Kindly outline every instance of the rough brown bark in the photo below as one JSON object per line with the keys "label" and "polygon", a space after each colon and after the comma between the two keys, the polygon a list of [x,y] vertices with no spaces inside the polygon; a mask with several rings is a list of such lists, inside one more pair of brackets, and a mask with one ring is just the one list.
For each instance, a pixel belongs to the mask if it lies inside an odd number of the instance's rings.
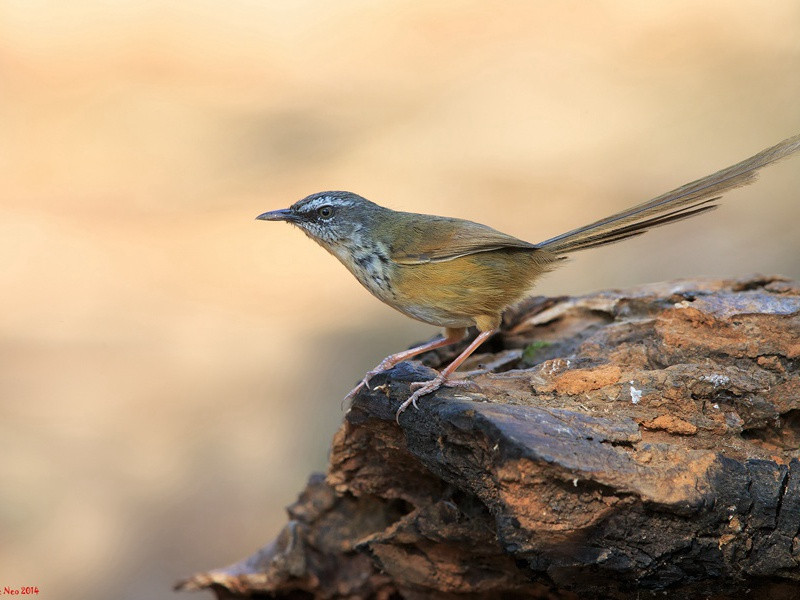
{"label": "rough brown bark", "polygon": [[[288,508],[289,522],[278,538],[253,557],[230,567],[195,576],[179,585],[183,589],[214,588],[219,598],[264,597],[307,598],[597,598],[698,597],[800,598],[800,285],[778,277],[756,277],[738,281],[683,281],[573,298],[534,298],[507,316],[502,333],[489,342],[472,364],[474,389],[446,388],[422,400],[419,411],[408,409],[397,426],[393,412],[409,393],[409,382],[431,377],[432,370],[417,363],[402,363],[357,397],[334,441],[327,477],[313,476],[296,504]],[[458,348],[425,357],[426,364],[438,367],[454,355]]]}

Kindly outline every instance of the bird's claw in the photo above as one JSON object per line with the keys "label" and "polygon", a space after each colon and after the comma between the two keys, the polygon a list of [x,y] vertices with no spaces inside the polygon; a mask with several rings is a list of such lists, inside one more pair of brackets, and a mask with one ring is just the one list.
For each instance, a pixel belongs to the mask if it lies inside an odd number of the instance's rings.
{"label": "bird's claw", "polygon": [[367,372],[365,376],[360,383],[345,396],[341,404],[343,409],[345,403],[353,399],[362,388],[366,388],[368,390],[372,390],[369,384],[370,381],[374,376],[384,372],[394,365],[386,360],[384,360],[375,368]]}
{"label": "bird's claw", "polygon": [[[470,387],[475,386],[475,383],[471,381],[463,379],[453,379],[445,378],[440,375],[433,380],[421,382],[412,382],[409,387],[413,390],[420,390],[420,396],[436,390],[443,386],[446,387]],[[422,389],[427,387],[429,384],[437,384],[428,391],[422,391]]]}
{"label": "bird's claw", "polygon": [[370,380],[375,376],[386,371],[391,366],[384,366],[383,362],[377,367],[367,372],[360,385],[367,388],[369,390],[373,389],[369,385]]}
{"label": "bird's claw", "polygon": [[410,405],[418,410],[417,401],[423,396],[431,393],[437,390],[443,386],[448,387],[465,387],[474,385],[473,382],[461,379],[450,379],[440,374],[432,380],[421,382],[414,382],[410,384],[410,388],[414,391],[409,398],[400,405],[396,413],[396,421],[399,425],[399,420],[400,414],[406,410]]}

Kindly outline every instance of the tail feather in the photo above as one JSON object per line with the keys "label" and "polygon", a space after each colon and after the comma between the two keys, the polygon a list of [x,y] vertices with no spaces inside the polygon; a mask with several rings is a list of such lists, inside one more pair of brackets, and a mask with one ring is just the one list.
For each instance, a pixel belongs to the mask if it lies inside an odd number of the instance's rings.
{"label": "tail feather", "polygon": [[688,207],[663,215],[618,228],[612,231],[582,238],[559,246],[559,252],[564,253],[593,248],[614,243],[643,234],[650,229],[689,218],[718,208],[718,204],[707,204],[720,199],[718,196]]}
{"label": "tail feather", "polygon": [[656,198],[587,225],[573,230],[537,244],[537,246],[558,255],[618,242],[643,233],[650,229],[695,216],[713,210],[717,205],[710,203],[719,199],[723,193],[755,182],[759,170],[800,150],[800,135],[796,135],[745,160],[696,181],[687,184]]}

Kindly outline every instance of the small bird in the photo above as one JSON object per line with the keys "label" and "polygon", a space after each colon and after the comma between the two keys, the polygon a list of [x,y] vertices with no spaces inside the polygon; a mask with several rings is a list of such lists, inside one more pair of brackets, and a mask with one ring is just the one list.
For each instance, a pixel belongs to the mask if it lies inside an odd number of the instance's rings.
{"label": "small bird", "polygon": [[257,220],[284,221],[294,225],[340,260],[365,288],[379,299],[409,317],[444,328],[443,337],[384,358],[344,399],[352,398],[373,376],[422,353],[458,342],[467,335],[467,327],[476,326],[479,335],[431,381],[412,383],[413,394],[397,409],[396,418],[411,404],[416,408],[419,398],[445,385],[463,385],[462,381],[449,379],[455,370],[484,342],[499,330],[503,311],[523,299],[539,277],[563,264],[568,254],[636,237],[647,230],[712,211],[723,193],[755,181],[758,170],[800,150],[800,135],[793,136],[739,163],[623,211],[536,244],[524,241],[481,224],[461,219],[397,211],[380,206],[356,194],[344,191],[325,191],[308,196],[288,208],[262,213]]}

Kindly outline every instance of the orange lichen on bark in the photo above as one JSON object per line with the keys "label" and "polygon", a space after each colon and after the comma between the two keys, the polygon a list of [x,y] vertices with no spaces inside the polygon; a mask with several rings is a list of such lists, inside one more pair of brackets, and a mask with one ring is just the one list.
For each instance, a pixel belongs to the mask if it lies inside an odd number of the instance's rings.
{"label": "orange lichen on bark", "polygon": [[642,422],[642,426],[654,430],[661,430],[680,435],[693,435],[697,432],[698,428],[694,425],[684,420],[673,415],[663,414],[649,420]]}
{"label": "orange lichen on bark", "polygon": [[573,395],[579,394],[600,389],[606,386],[619,382],[622,372],[619,366],[612,365],[608,365],[592,369],[578,369],[566,372],[558,376],[554,381],[555,389],[558,393]]}

